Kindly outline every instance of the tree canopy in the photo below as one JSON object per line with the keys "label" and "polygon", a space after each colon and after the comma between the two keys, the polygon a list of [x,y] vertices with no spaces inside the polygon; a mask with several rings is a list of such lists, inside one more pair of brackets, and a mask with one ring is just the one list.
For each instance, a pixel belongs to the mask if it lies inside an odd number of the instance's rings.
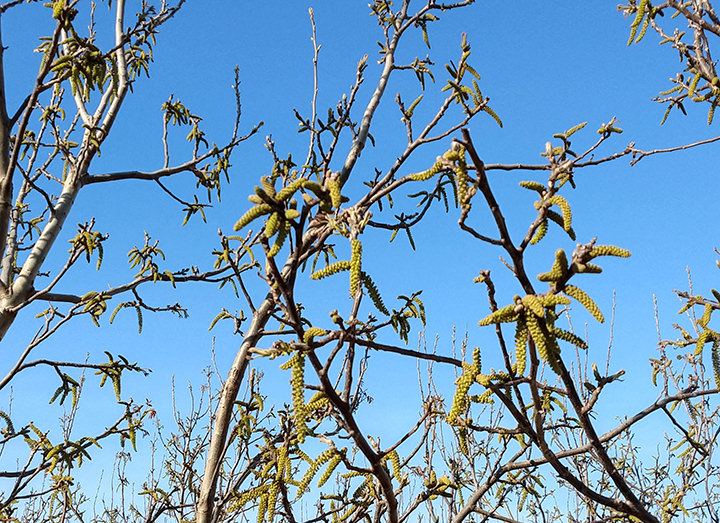
{"label": "tree canopy", "polygon": [[[709,175],[715,141],[711,133],[720,87],[711,52],[720,22],[710,2],[632,0],[613,13],[605,6],[526,7],[509,13],[506,4],[412,0],[340,6],[333,2],[207,6],[199,2],[11,1],[0,4],[0,518],[11,522],[432,521],[718,521],[717,409],[720,384],[720,334],[712,324],[720,293],[712,284],[713,228],[718,189]],[[669,318],[671,291],[680,299],[682,316]],[[673,284],[688,264],[688,283]]]}

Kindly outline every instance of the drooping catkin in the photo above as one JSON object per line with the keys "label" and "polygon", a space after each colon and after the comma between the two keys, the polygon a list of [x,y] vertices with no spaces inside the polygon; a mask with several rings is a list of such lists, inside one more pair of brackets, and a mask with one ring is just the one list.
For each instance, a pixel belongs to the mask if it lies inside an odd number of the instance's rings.
{"label": "drooping catkin", "polygon": [[527,345],[528,329],[525,321],[521,316],[516,323],[515,342],[515,350],[517,365],[515,371],[517,375],[522,376],[524,373],[526,365],[527,351]]}
{"label": "drooping catkin", "polygon": [[598,306],[595,303],[584,291],[572,285],[566,285],[563,290],[564,293],[573,298],[582,304],[598,322],[603,323],[604,321],[604,317]]}
{"label": "drooping catkin", "polygon": [[262,215],[270,213],[273,209],[272,205],[266,204],[260,204],[248,210],[236,223],[233,230],[237,231],[243,228],[251,222]]}
{"label": "drooping catkin", "polygon": [[362,245],[359,239],[353,239],[351,243],[350,278],[350,293],[352,297],[355,297],[360,287],[361,279],[361,267]]}
{"label": "drooping catkin", "polygon": [[351,266],[351,261],[339,261],[329,265],[323,269],[317,271],[310,276],[312,280],[318,280],[340,272],[350,270]]}
{"label": "drooping catkin", "polygon": [[306,411],[304,399],[304,389],[305,385],[304,378],[305,355],[301,353],[297,353],[292,366],[291,383],[293,408],[296,431],[299,443],[303,443],[309,431],[306,424]]}

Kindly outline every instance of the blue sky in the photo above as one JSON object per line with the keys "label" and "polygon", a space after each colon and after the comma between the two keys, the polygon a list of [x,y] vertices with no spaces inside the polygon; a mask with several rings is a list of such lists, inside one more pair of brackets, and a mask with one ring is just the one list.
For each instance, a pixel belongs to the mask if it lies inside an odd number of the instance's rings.
{"label": "blue sky", "polygon": [[[232,183],[223,190],[223,202],[209,211],[207,225],[196,219],[182,228],[183,212],[156,187],[134,181],[84,188],[68,225],[96,217],[97,229],[110,233],[102,272],[79,264],[66,285],[81,293],[131,278],[124,256],[132,246],[142,243],[144,229],[160,240],[167,256],[167,268],[211,265],[219,227],[226,233],[249,206],[246,195],[273,164],[261,141],[271,133],[280,156],[305,157],[306,136],[297,134],[293,107],[308,115],[312,89],[309,5],[314,7],[320,51],[320,109],[333,106],[354,80],[356,62],[366,53],[371,56],[358,108],[364,105],[380,69],[374,62],[380,33],[364,2],[269,1],[253,3],[212,0],[191,2],[159,35],[151,77],[137,82],[95,167],[97,172],[137,168],[151,171],[162,163],[160,106],[172,93],[201,117],[208,136],[220,143],[230,134],[233,121],[233,66],[240,66],[244,132],[261,120],[266,123],[259,135],[239,147],[233,158]],[[626,47],[630,21],[623,19],[612,2],[529,2],[511,7],[505,2],[487,0],[459,13],[451,13],[430,27],[431,54],[440,67],[446,59],[457,59],[461,32],[466,32],[473,52],[470,62],[482,76],[481,87],[505,125],[501,130],[492,119],[481,115],[469,127],[485,163],[540,163],[546,140],[582,121],[590,123],[573,141],[577,150],[595,141],[598,126],[616,116],[625,132],[604,145],[599,154],[621,151],[630,141],[645,149],[676,145],[714,136],[717,125],[706,126],[706,107],[689,107],[687,118],[676,112],[660,127],[664,107],[650,101],[682,67],[672,49],[659,47],[653,33],[638,45]],[[587,275],[580,283],[610,317],[613,290],[618,295],[612,368],[626,368],[629,378],[615,389],[644,403],[657,393],[649,389],[649,358],[657,354],[652,294],[658,296],[663,337],[675,338],[669,324],[682,320],[674,314],[680,306],[671,289],[687,287],[686,266],[691,268],[696,290],[706,293],[717,279],[712,248],[718,245],[714,224],[719,196],[715,144],[691,151],[648,158],[631,168],[627,159],[579,171],[576,190],[565,194],[572,205],[578,240],[616,244],[633,251],[629,260],[607,259],[603,275]],[[438,207],[415,232],[417,249],[414,253],[401,235],[390,245],[385,231],[368,233],[364,259],[386,300],[421,289],[428,313],[427,339],[439,336],[438,352],[449,354],[452,329],[470,334],[470,346],[479,345],[490,363],[496,358],[491,329],[479,329],[476,322],[487,314],[487,299],[481,287],[470,284],[480,269],[492,269],[501,302],[519,291],[498,261],[499,251],[477,244],[456,228],[457,213],[444,214]],[[201,368],[209,364],[212,335],[222,374],[241,342],[222,323],[210,334],[206,328],[222,306],[235,311],[243,306],[226,289],[218,293],[213,285],[159,286],[144,289],[146,298],[156,304],[179,301],[189,307],[190,319],[146,315],[143,334],[138,335],[133,311],[123,311],[111,327],[105,317],[99,330],[83,317],[39,350],[49,357],[98,357],[106,349],[154,370],[148,378],[128,380],[125,390],[137,400],[149,396],[169,421],[169,383],[202,382]],[[2,20],[8,90],[17,99],[29,88],[39,55],[29,53],[46,9],[36,5],[11,10]],[[357,192],[363,174],[390,164],[403,146],[404,134],[393,99],[397,90],[409,101],[421,92],[410,73],[391,82],[372,131],[379,145],[365,150],[348,188]],[[494,172],[490,178],[516,235],[525,230],[532,215],[532,194],[517,187],[517,182],[538,175]],[[372,409],[391,409],[385,402],[416,383],[415,364],[390,361],[369,371]],[[315,317],[325,322],[332,303],[350,306],[342,284],[300,284],[308,293],[303,301]],[[609,335],[609,325],[597,326],[589,315],[576,307],[573,326],[580,331],[587,321],[593,351],[591,361],[603,362]],[[571,251],[575,244],[556,231],[530,256],[530,273],[548,270],[556,247]],[[38,378],[29,375],[16,387],[14,408],[34,410],[47,402],[47,390],[25,387]],[[12,329],[10,341],[19,345],[35,328],[34,314],[27,310]],[[409,167],[423,171],[448,147],[444,144],[421,151]],[[266,389],[288,390],[287,374],[267,368]],[[419,37],[398,55],[404,60],[427,53]],[[392,415],[415,419],[415,392]],[[444,83],[439,68],[438,83],[428,85],[427,108]],[[192,180],[172,184],[185,195],[191,194]],[[62,260],[65,239],[75,234],[71,226],[54,253]],[[112,400],[111,389],[83,401]],[[174,158],[183,158],[181,138]],[[0,355],[6,364],[11,350]]]}

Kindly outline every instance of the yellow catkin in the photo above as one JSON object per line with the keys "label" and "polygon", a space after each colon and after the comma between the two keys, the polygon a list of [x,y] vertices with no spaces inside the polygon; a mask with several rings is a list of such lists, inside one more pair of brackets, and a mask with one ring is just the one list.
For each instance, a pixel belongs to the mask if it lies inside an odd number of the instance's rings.
{"label": "yellow catkin", "polygon": [[[465,152],[464,147],[460,147],[459,151],[454,151],[456,154],[456,166],[455,170],[458,195],[458,201],[461,207],[464,207],[468,205],[468,192],[469,178],[467,172],[467,166],[465,160]],[[448,157],[447,153],[445,157]]]}
{"label": "yellow catkin", "polygon": [[270,213],[274,209],[268,204],[260,204],[248,210],[236,223],[233,230],[237,231],[243,228],[251,222],[257,218],[263,215]]}
{"label": "yellow catkin", "polygon": [[539,357],[549,365],[549,366],[556,374],[560,374],[560,368],[557,359],[558,355],[557,353],[555,340],[547,337],[540,326],[540,320],[534,314],[527,312],[525,317],[529,333],[537,349]]}
{"label": "yellow catkin", "polygon": [[306,416],[306,412],[304,400],[304,372],[305,358],[302,353],[297,353],[292,369],[291,383],[293,407],[296,430],[299,443],[303,443],[308,432],[308,429],[305,420]]}
{"label": "yellow catkin", "polygon": [[263,523],[265,520],[265,516],[267,511],[268,505],[268,499],[269,493],[264,493],[260,498],[258,509],[257,520],[258,523]]}
{"label": "yellow catkin", "polygon": [[705,343],[711,340],[718,340],[718,334],[710,329],[706,329],[698,337],[694,355],[697,356],[701,354],[703,350]]}
{"label": "yellow catkin", "polygon": [[289,199],[295,192],[301,188],[306,186],[309,181],[305,179],[301,178],[292,182],[278,192],[274,197],[279,201],[285,201]]}
{"label": "yellow catkin", "polygon": [[720,343],[717,339],[713,342],[712,351],[712,360],[713,374],[716,388],[720,389]]}
{"label": "yellow catkin", "polygon": [[688,96],[693,97],[695,93],[695,90],[699,81],[701,77],[700,72],[696,73],[689,85],[688,90]]}
{"label": "yellow catkin", "polygon": [[296,496],[296,500],[300,498],[307,488],[315,475],[321,466],[332,458],[336,452],[332,448],[324,451],[313,461],[301,480],[298,486],[298,491]]}
{"label": "yellow catkin", "polygon": [[390,461],[392,466],[393,477],[395,477],[398,481],[400,478],[400,474],[401,466],[400,468],[401,463],[397,452],[393,450],[393,451],[388,454],[387,457]]}
{"label": "yellow catkin", "polygon": [[447,422],[453,425],[457,423],[457,419],[467,408],[469,400],[468,399],[468,390],[475,380],[476,373],[473,369],[467,372],[464,372],[458,379],[451,409],[447,416]]}
{"label": "yellow catkin", "polygon": [[316,280],[322,279],[329,276],[340,272],[349,270],[351,266],[351,261],[339,261],[329,265],[323,269],[317,271],[311,275],[311,279]]}
{"label": "yellow catkin", "polygon": [[527,189],[536,191],[542,195],[543,192],[547,190],[545,186],[541,183],[534,181],[522,181],[518,183],[522,187]]}
{"label": "yellow catkin", "polygon": [[362,245],[359,239],[353,239],[351,243],[350,278],[350,290],[351,296],[355,297],[360,287],[361,279],[361,267]]}
{"label": "yellow catkin", "polygon": [[487,390],[481,394],[469,397],[469,400],[475,403],[486,404],[493,404],[494,402],[492,395],[493,394],[492,390]]}
{"label": "yellow catkin", "polygon": [[516,324],[515,341],[515,350],[517,365],[515,370],[516,374],[522,376],[524,373],[526,365],[527,351],[527,341],[528,331],[526,323],[523,318],[519,318]]}
{"label": "yellow catkin", "polygon": [[261,183],[264,190],[266,194],[270,197],[275,196],[276,192],[273,182],[266,175],[261,178]]}
{"label": "yellow catkin", "polygon": [[701,318],[697,320],[698,325],[703,326],[701,327],[706,327],[710,321],[713,310],[712,304],[706,302],[703,314]]}
{"label": "yellow catkin", "polygon": [[268,252],[268,257],[271,258],[278,254],[284,244],[292,225],[288,221],[284,221],[280,227],[279,232],[272,247]]}
{"label": "yellow catkin", "polygon": [[366,289],[371,300],[380,313],[389,316],[390,314],[383,301],[376,286],[371,278],[363,271],[361,271],[361,280]]}
{"label": "yellow catkin", "polygon": [[575,263],[574,266],[576,272],[581,273],[599,274],[602,273],[602,269],[600,266],[589,263]]}
{"label": "yellow catkin", "polygon": [[525,307],[531,311],[538,317],[544,317],[544,309],[540,300],[537,296],[533,295],[528,295],[522,298],[522,302]]}
{"label": "yellow catkin", "polygon": [[327,180],[327,187],[329,191],[332,205],[335,208],[339,208],[342,202],[341,188],[339,180],[335,178],[332,178]]}
{"label": "yellow catkin", "polygon": [[336,454],[330,461],[323,475],[319,478],[317,486],[321,487],[331,478],[332,474],[340,462],[342,458],[340,454]]}
{"label": "yellow catkin", "polygon": [[279,212],[273,212],[268,219],[266,223],[264,236],[267,238],[271,238],[278,230],[282,224]]}
{"label": "yellow catkin", "polygon": [[532,239],[530,240],[530,244],[534,245],[540,242],[545,236],[547,232],[548,228],[548,220],[544,219],[540,224],[537,229]]}
{"label": "yellow catkin", "polygon": [[519,315],[515,310],[516,305],[512,304],[502,308],[496,311],[479,321],[479,326],[484,326],[497,323],[503,323],[515,321]]}
{"label": "yellow catkin", "polygon": [[443,162],[441,157],[438,157],[438,161],[429,169],[420,173],[413,174],[408,177],[414,181],[425,181],[431,178],[436,174],[443,170]]}
{"label": "yellow catkin", "polygon": [[588,349],[587,343],[578,336],[568,331],[558,328],[553,328],[552,332],[555,336],[555,337],[563,340],[583,349]]}
{"label": "yellow catkin", "polygon": [[563,290],[564,293],[581,303],[595,319],[601,323],[604,323],[604,317],[598,306],[595,303],[586,293],[577,287],[570,285],[566,285]]}
{"label": "yellow catkin", "polygon": [[559,207],[561,209],[563,218],[563,227],[566,232],[570,230],[572,225],[572,215],[571,210],[569,204],[565,198],[559,195],[555,195],[548,199],[548,202]]}
{"label": "yellow catkin", "polygon": [[568,263],[566,255],[563,249],[558,249],[555,254],[555,260],[549,272],[539,274],[537,277],[539,281],[544,281],[549,282],[558,281],[563,278],[568,274]]}
{"label": "yellow catkin", "polygon": [[[547,212],[547,219],[551,220],[560,226],[564,228],[564,220],[562,216],[554,211],[549,209]],[[573,241],[577,239],[574,231],[572,227],[566,231],[568,235]]]}
{"label": "yellow catkin", "polygon": [[481,352],[478,346],[473,349],[472,359],[473,363],[472,365],[476,372],[480,372],[481,370]]}
{"label": "yellow catkin", "polygon": [[314,337],[320,336],[324,336],[327,332],[326,330],[318,327],[309,327],[305,332],[303,336],[304,343],[310,343]]}
{"label": "yellow catkin", "polygon": [[280,489],[280,482],[277,480],[272,483],[269,491],[267,497],[267,509],[266,518],[268,522],[272,522],[275,514],[275,509]]}
{"label": "yellow catkin", "polygon": [[564,296],[559,295],[555,294],[548,294],[543,296],[539,296],[538,298],[541,304],[545,307],[551,307],[559,305],[566,305],[570,304],[570,299]]}
{"label": "yellow catkin", "polygon": [[285,212],[285,219],[287,220],[291,220],[299,217],[300,213],[297,209],[291,208],[292,209],[287,209]]}
{"label": "yellow catkin", "polygon": [[589,254],[591,258],[602,256],[631,257],[630,251],[616,246],[610,245],[595,245],[591,250]]}
{"label": "yellow catkin", "polygon": [[649,0],[641,0],[639,4],[636,12],[636,16],[634,20],[631,25],[631,31],[629,39],[627,43],[628,46],[634,41],[637,30],[643,20],[645,13],[646,7],[650,4]]}

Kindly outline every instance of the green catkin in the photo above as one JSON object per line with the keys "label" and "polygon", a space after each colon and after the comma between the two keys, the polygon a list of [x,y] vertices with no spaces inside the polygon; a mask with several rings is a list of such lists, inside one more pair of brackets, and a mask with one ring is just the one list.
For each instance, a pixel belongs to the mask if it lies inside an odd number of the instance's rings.
{"label": "green catkin", "polygon": [[644,19],[643,24],[640,33],[637,37],[634,42],[639,43],[645,35],[650,24],[651,16],[649,15]]}
{"label": "green catkin", "polygon": [[570,299],[564,296],[559,295],[555,294],[550,294],[546,295],[540,296],[538,298],[543,307],[553,307],[559,305],[566,305],[570,304]]}
{"label": "green catkin", "polygon": [[292,366],[291,385],[294,416],[297,435],[299,443],[303,443],[307,434],[309,432],[305,421],[306,417],[306,410],[304,400],[304,374],[305,356],[301,353],[297,353]]}
{"label": "green catkin", "polygon": [[291,227],[291,223],[287,221],[283,221],[282,225],[279,230],[278,234],[272,247],[268,253],[268,257],[271,258],[278,254],[284,244]]}
{"label": "green catkin", "polygon": [[477,395],[469,396],[468,398],[470,402],[484,404],[493,404],[494,402],[492,395],[493,394],[492,390],[487,390],[481,394]]}
{"label": "green catkin", "polygon": [[275,514],[275,508],[280,489],[280,484],[279,480],[275,480],[271,485],[270,489],[267,496],[268,501],[267,506],[267,511],[266,518],[268,522],[272,522]]}
{"label": "green catkin", "polygon": [[266,175],[261,178],[261,184],[266,194],[271,198],[275,196],[276,192],[274,184]]}
{"label": "green catkin", "polygon": [[518,184],[524,188],[535,191],[542,195],[547,189],[544,184],[534,181],[522,181]]}
{"label": "green catkin", "polygon": [[531,311],[538,317],[544,317],[544,309],[541,302],[536,295],[528,295],[522,298],[522,302],[525,307]]}
{"label": "green catkin", "polygon": [[273,212],[268,219],[265,228],[265,232],[264,234],[267,239],[271,238],[278,230],[282,225],[282,223],[279,212]]}
{"label": "green catkin", "polygon": [[[564,221],[562,216],[554,211],[548,209],[547,214],[547,218],[551,220],[560,226],[564,228]],[[576,236],[574,231],[572,227],[566,231],[569,237],[574,241],[576,240]]]}
{"label": "green catkin", "polygon": [[587,343],[578,336],[572,333],[559,328],[553,328],[552,330],[554,337],[561,339],[578,347],[584,349],[588,349]]}
{"label": "green catkin", "polygon": [[332,205],[336,209],[340,207],[342,200],[340,181],[336,178],[331,178],[327,180],[327,187],[329,191]]}
{"label": "green catkin", "polygon": [[711,125],[714,117],[714,113],[717,106],[720,102],[720,95],[716,96],[712,103],[708,113],[707,125]]}
{"label": "green catkin", "polygon": [[303,178],[301,178],[292,182],[285,187],[279,192],[275,195],[275,199],[279,201],[285,201],[289,199],[296,191],[306,186],[309,181]]}
{"label": "green catkin", "polygon": [[428,180],[438,173],[443,170],[443,163],[442,159],[438,156],[438,161],[429,169],[420,173],[413,174],[408,177],[414,181],[424,181]]}
{"label": "green catkin", "polygon": [[688,90],[688,95],[689,97],[693,97],[695,93],[695,90],[699,81],[701,77],[700,73],[698,72],[697,72],[689,85]]}
{"label": "green catkin", "polygon": [[383,301],[376,286],[371,278],[363,271],[361,271],[361,280],[366,289],[371,300],[380,313],[389,316],[390,314]]}
{"label": "green catkin", "polygon": [[711,303],[706,303],[705,305],[703,314],[701,318],[697,320],[698,325],[703,326],[701,327],[706,327],[710,321],[712,312],[713,312],[713,307]]}
{"label": "green catkin", "polygon": [[712,357],[713,375],[716,387],[716,388],[720,389],[720,343],[717,339],[713,341],[712,352]]}
{"label": "green catkin", "polygon": [[309,190],[315,194],[315,196],[321,199],[325,198],[326,194],[322,186],[318,183],[314,181],[310,180],[306,180],[302,185],[303,188]]}
{"label": "green catkin", "polygon": [[646,8],[649,4],[649,0],[641,0],[639,4],[636,12],[636,16],[634,20],[631,25],[631,31],[629,39],[627,45],[629,46],[634,41],[637,30],[643,20]]}
{"label": "green catkin", "polygon": [[576,262],[575,266],[576,272],[580,273],[599,274],[602,273],[602,267],[589,263],[581,264]]}
{"label": "green catkin", "polygon": [[502,308],[496,311],[479,321],[478,326],[484,326],[492,324],[512,322],[516,320],[519,314],[515,310],[516,305],[512,304]]}
{"label": "green catkin", "polygon": [[563,290],[565,294],[581,303],[599,323],[604,323],[604,317],[598,306],[595,303],[586,293],[577,287],[570,285],[566,285]]}
{"label": "green catkin", "polygon": [[556,374],[560,374],[561,370],[558,363],[559,349],[554,338],[546,336],[540,325],[540,321],[533,313],[526,312],[525,317],[529,333],[536,346],[539,355],[549,366]]}
{"label": "green catkin", "polygon": [[355,297],[360,287],[361,279],[361,267],[362,245],[359,239],[353,239],[351,242],[350,278],[350,293],[352,297]]}
{"label": "green catkin", "polygon": [[311,343],[314,337],[323,336],[328,333],[326,330],[318,327],[309,327],[305,332],[303,336],[303,342],[307,344]]}
{"label": "green catkin", "polygon": [[339,272],[350,270],[351,266],[351,261],[339,261],[329,265],[323,269],[317,271],[310,276],[312,280],[318,280],[330,276]]}
{"label": "green catkin", "polygon": [[311,398],[311,400],[307,402],[306,407],[306,412],[310,415],[315,414],[319,410],[324,409],[328,406],[329,402],[328,398],[324,396],[315,399]]}
{"label": "green catkin", "polygon": [[470,369],[462,374],[458,379],[451,409],[446,418],[448,423],[452,425],[457,424],[457,419],[467,408],[469,402],[468,395],[468,390],[475,380],[475,376],[477,373],[474,369]]}
{"label": "green catkin", "polygon": [[521,316],[516,323],[515,342],[515,349],[517,365],[515,371],[517,375],[522,376],[524,373],[526,367],[527,349],[527,343],[528,329],[525,321]]}
{"label": "green catkin", "polygon": [[322,465],[330,460],[335,454],[335,450],[331,448],[324,451],[313,461],[301,480],[298,486],[298,491],[296,496],[296,500],[300,498],[307,488],[315,475]]}
{"label": "green catkin", "polygon": [[630,257],[631,253],[626,249],[611,245],[596,245],[590,250],[589,257],[594,258],[600,256]]}
{"label": "green catkin", "polygon": [[284,363],[280,365],[280,369],[282,370],[286,370],[291,368],[295,363],[296,359],[299,357],[299,353],[296,353],[291,357]]}
{"label": "green catkin", "polygon": [[400,472],[401,468],[400,465],[400,461],[398,453],[394,450],[387,454],[387,458],[391,461],[393,476],[396,480],[400,481]]}
{"label": "green catkin", "polygon": [[576,132],[584,128],[587,124],[587,122],[583,122],[575,126],[570,129],[565,133],[565,137],[568,138]]}
{"label": "green catkin", "polygon": [[[461,207],[467,206],[469,178],[467,172],[467,168],[465,160],[465,149],[461,146],[459,151],[455,152],[457,157],[456,159],[457,165],[455,169],[458,195],[458,201]],[[450,156],[446,152],[446,159]]]}
{"label": "green catkin", "polygon": [[259,498],[265,494],[266,494],[270,487],[270,484],[264,484],[253,488],[243,493],[234,499],[231,506],[230,511],[239,509],[243,507],[249,502]]}
{"label": "green catkin", "polygon": [[267,204],[260,204],[248,210],[236,223],[233,230],[237,231],[243,228],[257,218],[263,215],[270,213],[273,209],[271,205]]}
{"label": "green catkin", "polygon": [[473,349],[472,359],[473,363],[473,367],[477,373],[481,372],[481,352],[478,346]]}
{"label": "green catkin", "polygon": [[570,207],[566,199],[559,195],[555,195],[548,199],[549,204],[555,205],[560,208],[562,212],[563,222],[563,229],[567,232],[571,229],[572,223],[572,215]]}
{"label": "green catkin", "polygon": [[541,273],[536,277],[540,281],[551,282],[558,281],[563,278],[568,274],[568,264],[566,255],[563,249],[558,249],[555,254],[555,261],[550,271],[546,273]]}
{"label": "green catkin", "polygon": [[269,492],[264,494],[260,498],[258,509],[257,520],[258,523],[263,523],[267,510],[268,506],[268,502]]}
{"label": "green catkin", "polygon": [[697,356],[701,354],[703,350],[705,343],[711,340],[718,340],[718,335],[716,332],[709,329],[705,329],[698,337],[696,346],[694,354]]}
{"label": "green catkin", "polygon": [[544,219],[539,225],[532,239],[531,239],[529,244],[534,245],[540,242],[545,236],[547,232],[548,228],[548,220]]}
{"label": "green catkin", "polygon": [[335,454],[330,461],[323,475],[319,478],[317,486],[321,487],[331,478],[332,474],[342,459],[342,456],[339,454]]}

